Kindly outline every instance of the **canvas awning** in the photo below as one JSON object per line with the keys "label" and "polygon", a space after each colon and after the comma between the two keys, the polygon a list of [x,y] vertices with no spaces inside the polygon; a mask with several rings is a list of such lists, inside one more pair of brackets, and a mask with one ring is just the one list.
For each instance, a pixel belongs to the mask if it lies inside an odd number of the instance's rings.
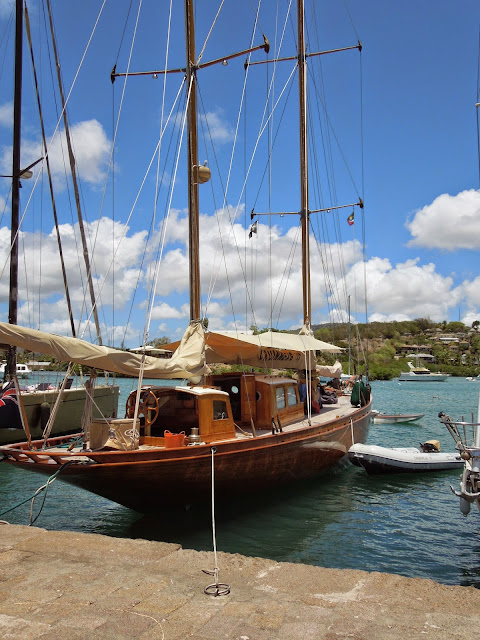
{"label": "canvas awning", "polygon": [[[310,335],[280,333],[270,331],[255,335],[251,334],[233,333],[217,331],[205,333],[205,352],[207,364],[215,363],[236,364],[242,364],[248,366],[295,369],[312,369],[315,365],[313,354],[318,351],[333,353],[340,353],[342,349],[334,345],[317,340]],[[179,343],[174,343],[164,346],[169,349],[175,349]]]}
{"label": "canvas awning", "polygon": [[[77,363],[86,366],[135,377],[140,374],[142,363],[142,355],[93,344],[76,338],[60,336],[7,323],[0,323],[0,342],[30,351],[49,355],[60,361]],[[205,363],[204,330],[200,322],[189,325],[173,356],[167,360],[145,355],[143,376],[150,378],[184,378],[191,379],[207,374]]]}

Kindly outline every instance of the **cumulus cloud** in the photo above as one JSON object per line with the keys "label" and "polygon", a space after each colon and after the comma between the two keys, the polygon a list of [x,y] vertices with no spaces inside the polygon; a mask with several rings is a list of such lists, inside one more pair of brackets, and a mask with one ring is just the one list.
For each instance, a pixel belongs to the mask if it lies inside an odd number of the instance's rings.
{"label": "cumulus cloud", "polygon": [[[200,225],[202,300],[211,329],[233,329],[237,326],[244,330],[251,325],[296,328],[302,325],[302,286],[300,236],[298,226],[286,230],[258,223],[258,233],[249,238],[248,231],[238,222],[231,222],[233,211],[216,221],[213,216],[202,215]],[[398,320],[427,317],[437,321],[448,319],[449,313],[461,304],[467,318],[473,317],[480,306],[480,277],[456,287],[453,278],[440,275],[433,263],[424,264],[417,258],[393,265],[388,258],[373,257],[364,264],[358,241],[316,245],[312,237],[312,323],[346,320],[346,292],[351,293],[352,320],[363,318],[367,302],[370,320]],[[147,308],[145,301],[155,267],[143,256],[155,257],[147,245],[147,231],[132,232],[123,224],[104,217],[99,222],[85,224],[91,253],[95,287],[99,302],[107,309],[115,309],[115,323],[108,327],[102,312],[101,319],[107,336],[115,337],[118,345],[129,336],[133,346],[138,346]],[[65,334],[70,332],[55,231],[47,233],[21,231],[20,238],[20,318],[26,324]],[[165,334],[173,339],[184,329],[189,318],[188,281],[187,223],[184,214],[175,211],[167,233],[167,243],[159,273],[156,301],[152,314],[152,338]],[[61,231],[70,289],[75,317],[85,320],[90,304],[85,292],[85,269],[76,249],[80,245],[77,225],[62,224]],[[8,301],[8,254],[10,243],[10,230],[4,226],[0,231],[0,269],[5,267],[0,279],[0,302]],[[122,239],[122,245],[115,258],[115,268],[111,269],[114,247]],[[224,237],[220,244],[216,230],[218,224]],[[330,277],[324,275],[324,265],[329,265]],[[366,275],[368,301],[364,299]]]}
{"label": "cumulus cloud", "polygon": [[205,116],[201,116],[201,118],[205,123],[208,128],[209,134],[214,142],[223,143],[232,141],[234,137],[234,132],[225,119],[223,110],[219,109],[217,111],[205,113]]}
{"label": "cumulus cloud", "polygon": [[[145,243],[146,232],[128,233],[128,229],[113,263],[112,237],[120,239],[125,231],[124,225],[103,217],[99,222],[85,224],[85,230],[91,251],[91,263],[96,292],[99,302],[122,309],[129,302],[136,289],[141,276],[139,266]],[[62,313],[56,305],[63,305],[64,289],[56,233],[53,229],[49,234],[41,233],[21,232],[19,236],[19,301],[28,301],[33,307],[43,304],[42,319],[48,322],[54,318],[59,318],[66,314],[66,306],[62,306]],[[85,295],[85,269],[82,257],[77,248],[81,245],[78,226],[63,224],[61,228],[62,245],[72,303],[80,316],[80,311],[84,305]],[[0,231],[0,264],[2,268],[7,265],[10,245],[10,230],[4,226]],[[4,268],[0,282],[0,301],[7,302],[9,293],[8,270]]]}
{"label": "cumulus cloud", "polygon": [[[437,273],[433,263],[421,265],[418,258],[394,265],[386,258],[373,258],[365,264],[357,263],[346,276],[352,290],[354,280],[362,282],[364,269],[367,277],[368,305],[371,320],[383,321],[402,320],[425,317],[438,321],[448,318],[449,309],[455,308],[461,298],[462,290],[454,286],[453,279]],[[360,312],[365,304],[363,289],[359,287],[351,307]]]}
{"label": "cumulus cloud", "polygon": [[[152,310],[152,319],[158,320],[159,319],[175,319],[188,318],[189,314],[189,305],[182,305],[180,309],[175,308],[168,304],[163,302],[155,306]],[[166,327],[165,323],[163,326]]]}
{"label": "cumulus cloud", "polygon": [[[91,185],[97,185],[102,184],[105,178],[111,145],[103,127],[96,119],[80,122],[70,127],[70,134],[75,157],[76,169],[79,177],[85,182]],[[49,159],[50,165],[57,192],[62,186],[65,174],[65,162],[68,166],[68,154],[65,133],[62,129],[49,144]],[[29,139],[24,136],[22,140],[22,165],[27,166],[40,158],[43,154],[42,145],[40,139]],[[3,147],[0,162],[0,166],[5,173],[11,171],[12,145]]]}
{"label": "cumulus cloud", "polygon": [[480,246],[479,224],[480,208],[480,192],[474,189],[461,192],[455,196],[444,194],[440,195],[430,204],[415,212],[413,218],[405,224],[413,237],[407,246],[414,246],[451,251],[462,249],[478,250]]}
{"label": "cumulus cloud", "polygon": [[[111,144],[102,125],[97,120],[93,119],[77,123],[70,128],[73,149],[78,172],[82,179],[91,184],[101,184],[105,178],[106,164],[110,152]],[[63,175],[64,169],[64,152],[66,148],[65,132],[61,131],[60,136],[56,136],[49,148],[49,156],[52,169],[55,174]]]}

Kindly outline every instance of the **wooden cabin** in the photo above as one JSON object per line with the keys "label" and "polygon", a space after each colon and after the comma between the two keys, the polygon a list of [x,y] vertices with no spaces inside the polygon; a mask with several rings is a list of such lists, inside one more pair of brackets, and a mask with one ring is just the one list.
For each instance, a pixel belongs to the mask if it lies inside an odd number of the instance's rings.
{"label": "wooden cabin", "polygon": [[[297,381],[287,377],[250,374],[229,373],[221,375],[210,375],[207,380],[208,386],[166,387],[146,386],[142,388],[139,413],[142,436],[164,437],[166,431],[177,434],[184,432],[186,437],[199,433],[201,442],[207,443],[235,438],[235,424],[248,432],[277,431],[289,424],[300,421],[304,418],[304,403],[300,399]],[[126,418],[133,418],[135,406],[136,390],[130,394],[126,407]]]}

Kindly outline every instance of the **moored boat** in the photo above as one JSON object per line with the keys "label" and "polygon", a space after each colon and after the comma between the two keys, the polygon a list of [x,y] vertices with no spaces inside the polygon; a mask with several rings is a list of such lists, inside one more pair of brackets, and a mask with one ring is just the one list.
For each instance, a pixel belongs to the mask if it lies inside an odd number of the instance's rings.
{"label": "moored boat", "polygon": [[387,473],[416,473],[438,471],[461,468],[464,464],[459,452],[441,452],[437,441],[431,441],[424,444],[421,449],[413,447],[389,448],[376,445],[370,445],[359,443],[354,444],[348,451],[348,457],[352,464],[364,468],[367,473],[373,475]]}
{"label": "moored boat", "polygon": [[[28,378],[32,372],[28,365],[21,363],[17,362],[15,366],[16,368],[16,372],[17,378],[24,379]],[[0,366],[0,377],[4,378],[2,377],[5,375],[5,371],[7,364],[3,362]]]}
{"label": "moored boat", "polygon": [[[320,408],[318,400],[317,356],[340,352],[339,348],[315,339],[311,326],[312,304],[310,287],[309,214],[328,210],[310,208],[308,198],[306,90],[306,59],[320,54],[307,52],[304,29],[304,2],[298,1],[298,51],[288,59],[298,68],[300,95],[300,205],[298,209],[302,240],[302,276],[303,326],[298,334],[274,331],[252,334],[209,331],[200,307],[199,184],[208,181],[209,168],[199,165],[197,144],[196,71],[260,50],[269,51],[268,40],[241,52],[200,64],[195,54],[193,1],[185,0],[187,67],[171,70],[183,74],[188,91],[186,112],[187,132],[190,294],[190,322],[180,342],[162,345],[174,355],[161,359],[146,355],[147,348],[139,355],[0,322],[0,342],[95,368],[138,377],[138,388],[127,398],[125,418],[84,421],[84,430],[76,436],[15,443],[0,448],[7,462],[21,469],[48,474],[61,469],[59,478],[141,512],[157,511],[167,504],[184,504],[211,499],[212,491],[229,499],[240,493],[259,491],[319,475],[344,458],[352,442],[365,442],[370,424],[372,403],[368,381],[356,379],[350,397],[339,391],[337,403]],[[143,386],[143,378],[188,380],[188,386]],[[235,365],[242,370],[216,374],[209,367],[217,363]],[[327,209],[364,207],[361,199],[354,203]],[[130,80],[136,73],[123,74],[113,69],[111,79],[128,75]],[[343,49],[361,49],[360,43]]]}
{"label": "moored boat", "polygon": [[398,414],[400,413],[393,414],[389,414],[375,410],[372,411],[373,421],[376,424],[386,424],[401,423],[412,422],[421,419],[426,414]]}
{"label": "moored boat", "polygon": [[414,366],[412,362],[407,362],[410,370],[407,372],[402,372],[398,378],[400,382],[412,381],[419,382],[439,382],[447,380],[450,374],[445,374],[438,372],[431,372],[428,368],[421,366]]}
{"label": "moored boat", "polygon": [[[32,439],[40,439],[59,395],[59,388],[51,388],[22,391],[22,401],[24,413]],[[86,398],[86,389],[82,386],[63,389],[61,399],[50,434],[54,436],[69,434],[79,431],[82,427],[82,419]],[[18,404],[17,393],[9,393],[0,397],[0,445],[24,441],[28,439],[21,423]],[[97,384],[93,390],[93,418],[109,417],[116,418],[118,409],[119,387],[115,384]]]}

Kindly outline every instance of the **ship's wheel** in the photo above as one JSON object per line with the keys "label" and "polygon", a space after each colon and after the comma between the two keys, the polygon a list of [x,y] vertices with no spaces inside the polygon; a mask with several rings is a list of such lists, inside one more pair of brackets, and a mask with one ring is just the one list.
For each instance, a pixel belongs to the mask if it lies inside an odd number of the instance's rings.
{"label": "ship's wheel", "polygon": [[[145,422],[145,426],[149,426],[154,423],[159,413],[159,401],[157,397],[151,389],[141,390],[141,392],[138,413],[144,416]],[[129,396],[126,403],[126,417],[130,418],[134,417],[135,408],[137,393],[137,391],[132,391]]]}

